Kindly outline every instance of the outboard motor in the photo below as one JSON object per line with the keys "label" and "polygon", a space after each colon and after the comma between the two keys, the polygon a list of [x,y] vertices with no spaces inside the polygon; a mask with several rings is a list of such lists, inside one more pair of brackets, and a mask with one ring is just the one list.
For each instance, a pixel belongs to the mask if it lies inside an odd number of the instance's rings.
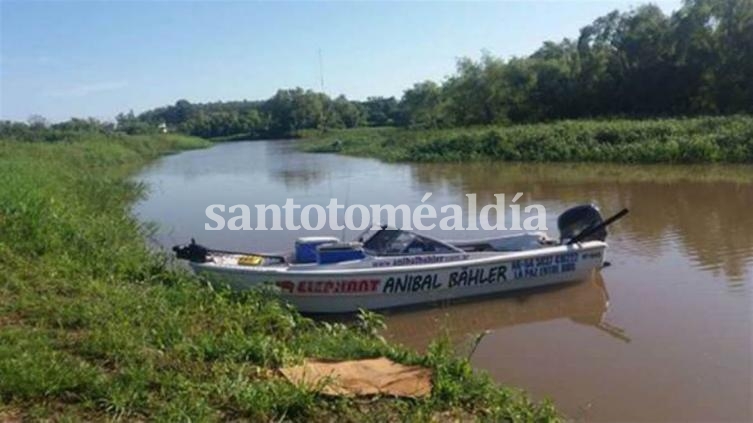
{"label": "outboard motor", "polygon": [[604,221],[597,207],[592,204],[586,204],[573,207],[560,214],[557,223],[560,234],[560,242],[564,244],[590,228],[594,228],[596,230],[578,239],[578,242],[595,240],[604,241],[607,236],[606,225],[602,225]]}
{"label": "outboard motor", "polygon": [[173,247],[173,250],[176,254],[176,258],[181,259],[188,260],[192,262],[203,263],[208,261],[208,249],[205,247],[196,243],[194,239],[192,238],[190,243],[185,245],[177,245]]}

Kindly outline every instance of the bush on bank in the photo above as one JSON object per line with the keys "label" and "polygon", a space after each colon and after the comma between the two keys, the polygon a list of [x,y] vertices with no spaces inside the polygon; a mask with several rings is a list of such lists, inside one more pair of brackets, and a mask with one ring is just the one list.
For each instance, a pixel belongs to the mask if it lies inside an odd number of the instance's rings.
{"label": "bush on bank", "polygon": [[[437,342],[423,356],[386,343],[377,334],[379,319],[370,314],[353,326],[314,322],[262,292],[237,293],[213,290],[191,274],[172,265],[166,257],[149,249],[144,240],[146,230],[130,213],[130,206],[145,189],[128,178],[132,171],[165,152],[207,146],[206,142],[195,138],[160,135],[77,134],[76,139],[49,143],[0,140],[0,419],[104,419],[216,420],[223,419],[285,420],[386,420],[478,417],[517,421],[549,421],[558,419],[551,404],[534,404],[518,391],[497,386],[485,376],[474,373],[467,360],[456,358],[447,343]],[[370,401],[325,398],[282,380],[273,369],[309,357],[344,358],[371,357],[385,355],[401,362],[428,365],[435,371],[433,396],[423,400],[378,399]]]}
{"label": "bush on bank", "polygon": [[753,117],[741,115],[729,117],[709,117],[686,119],[614,120],[572,120],[526,125],[504,126],[488,126],[460,129],[434,130],[416,130],[392,128],[368,128],[332,131],[324,134],[314,131],[303,132],[302,136],[312,139],[303,145],[304,150],[315,152],[340,152],[346,154],[375,157],[390,161],[410,161],[443,162],[482,160],[524,161],[529,162],[605,162],[628,163],[753,163]]}

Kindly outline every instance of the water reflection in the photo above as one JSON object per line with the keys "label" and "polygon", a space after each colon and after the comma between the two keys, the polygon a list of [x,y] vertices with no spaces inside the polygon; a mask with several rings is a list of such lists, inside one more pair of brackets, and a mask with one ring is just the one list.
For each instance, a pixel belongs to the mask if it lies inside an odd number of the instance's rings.
{"label": "water reflection", "polygon": [[418,350],[425,350],[429,343],[441,336],[447,336],[460,351],[467,349],[478,335],[508,326],[562,319],[568,319],[577,324],[592,327],[623,341],[630,340],[621,328],[604,321],[609,302],[609,296],[601,274],[595,273],[592,278],[564,285],[511,294],[489,299],[473,299],[462,302],[446,303],[442,306],[418,309],[408,312],[402,311],[395,313],[386,312],[385,316],[388,327],[387,338]]}

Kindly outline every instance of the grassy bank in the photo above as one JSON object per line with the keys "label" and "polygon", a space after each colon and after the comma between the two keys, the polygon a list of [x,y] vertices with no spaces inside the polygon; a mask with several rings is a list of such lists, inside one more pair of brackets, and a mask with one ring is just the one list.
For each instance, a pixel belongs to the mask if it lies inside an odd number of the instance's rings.
{"label": "grassy bank", "polygon": [[[144,230],[129,212],[129,206],[141,193],[143,188],[127,179],[133,170],[167,151],[206,146],[203,140],[174,136],[79,135],[76,141],[51,143],[0,141],[0,374],[0,419],[101,419],[106,418],[182,420],[252,419],[257,420],[326,420],[336,415],[345,420],[424,419],[474,416],[521,421],[548,421],[556,418],[552,406],[533,404],[519,392],[494,385],[487,377],[473,373],[467,360],[456,359],[445,343],[436,343],[424,356],[387,344],[377,334],[380,319],[368,313],[355,325],[316,323],[262,293],[215,292],[190,274],[171,265],[166,258],[150,251],[143,240]],[[274,369],[307,357],[338,358],[368,357],[385,355],[404,363],[419,363],[435,369],[433,395],[423,400],[370,399],[365,401],[327,398],[282,380]]]}
{"label": "grassy bank", "polygon": [[753,163],[753,116],[733,116],[684,119],[624,120],[579,120],[537,124],[497,127],[493,126],[442,130],[417,130],[390,128],[369,128],[333,131],[324,134],[314,131],[303,132],[303,137],[311,139],[301,147],[310,152],[336,152],[353,155],[374,157],[389,161],[410,161],[443,162],[487,160],[546,162],[682,163]]}

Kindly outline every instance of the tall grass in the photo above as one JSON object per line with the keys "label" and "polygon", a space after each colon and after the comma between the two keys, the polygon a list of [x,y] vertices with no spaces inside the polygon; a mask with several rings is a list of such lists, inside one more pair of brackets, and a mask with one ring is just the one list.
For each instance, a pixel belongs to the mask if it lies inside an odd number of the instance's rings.
{"label": "tall grass", "polygon": [[[130,203],[141,194],[141,187],[127,179],[129,172],[158,155],[175,150],[205,146],[202,140],[175,136],[118,136],[92,135],[73,141],[53,143],[0,142],[0,417],[65,420],[122,419],[200,420],[239,419],[263,420],[379,420],[483,417],[521,421],[557,419],[549,404],[534,404],[517,391],[496,386],[486,377],[473,372],[467,360],[455,358],[447,343],[437,342],[425,356],[386,343],[378,335],[379,318],[369,314],[354,326],[314,322],[264,293],[215,291],[191,274],[172,265],[166,257],[148,250],[143,238],[144,230],[129,212]],[[433,395],[421,400],[376,399],[368,402],[322,397],[315,392],[287,383],[275,371],[279,366],[300,361],[304,357],[345,358],[381,356],[432,367],[435,371]]]}
{"label": "tall grass", "polygon": [[312,139],[303,145],[304,150],[318,152],[339,152],[347,154],[376,157],[390,161],[412,161],[445,162],[481,160],[493,160],[539,162],[605,162],[628,163],[753,163],[753,116],[733,116],[683,119],[627,120],[575,120],[527,125],[478,127],[441,130],[417,130],[390,128],[370,128],[334,131],[324,134],[311,131],[301,134]]}

